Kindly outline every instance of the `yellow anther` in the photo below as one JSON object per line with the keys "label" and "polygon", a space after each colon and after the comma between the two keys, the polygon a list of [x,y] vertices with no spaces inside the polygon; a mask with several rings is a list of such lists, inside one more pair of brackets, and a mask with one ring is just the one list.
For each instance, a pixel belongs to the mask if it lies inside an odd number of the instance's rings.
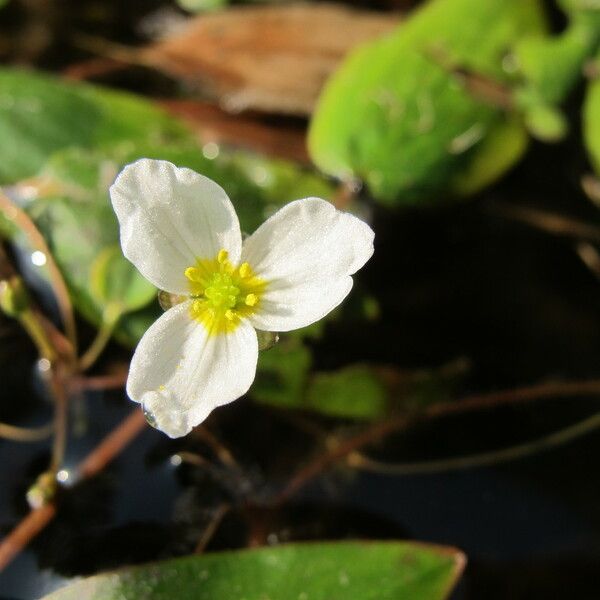
{"label": "yellow anther", "polygon": [[251,316],[257,309],[266,285],[265,281],[258,277],[248,262],[234,265],[229,261],[228,251],[223,248],[212,258],[197,258],[195,264],[184,270],[185,276],[188,280],[189,296],[191,300],[190,317],[204,325],[209,335],[227,334],[235,330],[243,320]]}
{"label": "yellow anther", "polygon": [[245,278],[246,278],[251,275],[252,271],[252,270],[248,262],[245,262],[240,265],[239,269],[239,273],[240,277]]}
{"label": "yellow anther", "polygon": [[196,281],[198,280],[199,272],[197,268],[195,267],[188,267],[187,269],[186,267],[184,274],[187,279],[191,281]]}
{"label": "yellow anther", "polygon": [[164,385],[160,385],[158,388],[159,391],[164,391],[166,389]]}
{"label": "yellow anther", "polygon": [[256,305],[258,301],[258,296],[255,294],[251,293],[247,295],[245,299],[245,303],[246,305],[251,307]]}

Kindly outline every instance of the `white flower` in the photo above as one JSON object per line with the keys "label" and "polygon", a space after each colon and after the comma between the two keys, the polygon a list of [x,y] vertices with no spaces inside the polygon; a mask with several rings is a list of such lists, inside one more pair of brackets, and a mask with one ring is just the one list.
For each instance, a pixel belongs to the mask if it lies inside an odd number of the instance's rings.
{"label": "white flower", "polygon": [[183,436],[206,418],[213,409],[237,399],[247,391],[255,376],[258,352],[256,329],[282,332],[304,327],[320,319],[341,303],[352,287],[352,276],[373,254],[373,230],[355,216],[337,210],[329,203],[317,197],[298,200],[283,207],[243,242],[237,215],[225,191],[208,178],[165,161],[142,159],[123,168],[110,190],[111,200],[120,224],[121,243],[124,254],[150,282],[160,289],[188,298],[166,312],[144,334],[132,358],[126,393],[152,416],[155,426],[171,437]]}

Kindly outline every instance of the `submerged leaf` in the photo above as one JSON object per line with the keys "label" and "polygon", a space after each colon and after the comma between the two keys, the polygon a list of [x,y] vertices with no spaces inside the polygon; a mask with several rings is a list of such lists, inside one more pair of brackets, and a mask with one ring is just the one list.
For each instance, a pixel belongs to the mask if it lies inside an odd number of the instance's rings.
{"label": "submerged leaf", "polygon": [[304,407],[328,415],[359,420],[377,418],[383,416],[389,409],[389,404],[387,391],[380,377],[366,365],[353,365],[337,371],[328,373],[315,373],[311,379],[306,395]]}
{"label": "submerged leaf", "polygon": [[143,598],[147,600],[231,600],[244,597],[248,600],[401,600],[443,600],[449,596],[464,568],[465,558],[461,552],[452,548],[407,542],[340,542],[291,545],[277,547],[184,557],[92,577],[49,595],[44,600],[137,600]]}

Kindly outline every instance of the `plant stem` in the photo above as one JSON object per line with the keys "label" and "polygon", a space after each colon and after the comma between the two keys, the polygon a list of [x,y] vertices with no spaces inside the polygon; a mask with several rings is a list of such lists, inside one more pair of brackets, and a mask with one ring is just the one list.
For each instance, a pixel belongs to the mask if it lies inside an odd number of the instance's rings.
{"label": "plant stem", "polygon": [[51,382],[55,405],[54,418],[54,434],[50,467],[50,471],[55,474],[57,473],[63,463],[66,445],[68,412],[68,400],[64,384],[59,378],[58,374],[53,374]]}
{"label": "plant stem", "polygon": [[211,520],[199,540],[194,551],[195,554],[199,554],[203,553],[224,518],[230,510],[231,506],[225,502],[216,508]]}
{"label": "plant stem", "polygon": [[78,369],[81,372],[88,370],[98,359],[109,342],[121,315],[119,317],[103,323],[98,331],[96,336],[84,354],[79,358]]}
{"label": "plant stem", "polygon": [[0,422],[0,437],[13,441],[22,442],[31,442],[44,440],[52,434],[55,425],[52,423],[36,428],[24,428]]}
{"label": "plant stem", "polygon": [[46,258],[46,263],[52,287],[61,313],[66,335],[71,345],[72,357],[76,356],[77,350],[77,339],[74,313],[68,290],[63,277],[44,238],[29,216],[19,207],[0,191],[0,209],[9,220],[15,223],[28,239],[31,246],[43,253]]}
{"label": "plant stem", "polygon": [[528,207],[512,206],[504,204],[495,204],[491,206],[491,210],[503,217],[518,221],[554,235],[558,235],[595,242],[600,242],[600,228],[562,215],[551,213],[541,210]]}
{"label": "plant stem", "polygon": [[423,411],[407,415],[400,415],[374,424],[359,433],[342,440],[314,458],[311,462],[299,468],[284,488],[272,501],[275,506],[282,505],[311,481],[327,469],[365,446],[383,439],[390,434],[403,430],[416,423],[430,419],[455,414],[460,414],[474,410],[480,410],[549,398],[600,395],[600,380],[548,383],[486,394],[470,396],[458,401],[443,402],[429,406]]}
{"label": "plant stem", "polygon": [[[109,463],[140,433],[146,424],[145,420],[141,411],[135,410],[107,435],[104,439],[77,467],[77,471],[81,479],[86,479],[92,477],[98,473]],[[56,503],[49,503],[38,509],[33,510],[6,536],[0,542],[0,572],[26,547],[33,538],[37,536],[54,517],[57,511]]]}
{"label": "plant stem", "polygon": [[42,323],[36,314],[32,309],[27,309],[20,314],[17,318],[28,334],[36,346],[41,357],[47,359],[53,364],[57,358],[57,354],[54,345],[48,336],[46,331]]}
{"label": "plant stem", "polygon": [[570,426],[529,442],[493,451],[436,460],[401,463],[384,463],[370,458],[359,452],[354,452],[348,455],[347,463],[350,467],[362,470],[385,475],[401,476],[456,471],[499,464],[509,461],[527,457],[571,442],[600,428],[600,413],[596,413],[583,420]]}

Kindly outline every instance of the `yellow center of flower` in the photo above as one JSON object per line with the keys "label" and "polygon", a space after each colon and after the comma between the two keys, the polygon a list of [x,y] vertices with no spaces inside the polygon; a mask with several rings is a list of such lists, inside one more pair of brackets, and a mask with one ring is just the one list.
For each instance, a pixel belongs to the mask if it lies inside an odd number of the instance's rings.
{"label": "yellow center of flower", "polygon": [[192,318],[203,324],[211,335],[231,332],[236,329],[242,317],[248,317],[259,308],[261,298],[267,283],[256,276],[249,264],[245,262],[236,267],[231,264],[226,250],[221,249],[214,259],[197,259],[195,265],[185,269],[185,275],[189,282],[190,294],[192,299],[191,312]]}

